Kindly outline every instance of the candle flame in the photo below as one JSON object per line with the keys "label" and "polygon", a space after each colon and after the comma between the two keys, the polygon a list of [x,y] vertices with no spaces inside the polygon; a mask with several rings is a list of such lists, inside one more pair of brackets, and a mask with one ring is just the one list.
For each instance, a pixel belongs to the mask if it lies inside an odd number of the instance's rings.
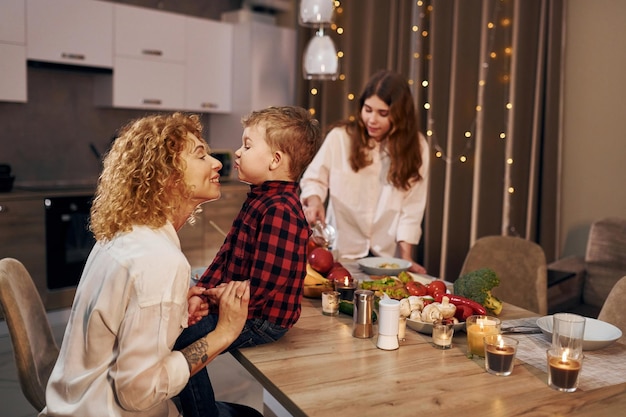
{"label": "candle flame", "polygon": [[349,286],[349,281],[348,277],[345,277],[344,280],[344,284],[346,287]]}
{"label": "candle flame", "polygon": [[562,362],[567,362],[569,354],[569,349],[567,348],[563,351],[562,358]]}
{"label": "candle flame", "polygon": [[501,335],[499,334],[497,337],[497,338],[499,345],[500,348],[504,348],[504,340],[503,340]]}

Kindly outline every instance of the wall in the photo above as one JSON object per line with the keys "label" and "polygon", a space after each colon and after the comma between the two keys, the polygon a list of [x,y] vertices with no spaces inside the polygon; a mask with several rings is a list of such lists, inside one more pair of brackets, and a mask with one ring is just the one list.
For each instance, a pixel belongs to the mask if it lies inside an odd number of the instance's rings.
{"label": "wall", "polygon": [[593,221],[605,217],[613,216],[626,217],[626,167],[626,137],[624,130],[626,111],[626,55],[624,47],[626,43],[626,26],[623,21],[626,14],[626,2],[619,0],[569,0],[565,2],[567,9],[564,81],[562,189],[561,196],[560,241],[563,255],[584,254],[589,228]]}
{"label": "wall", "polygon": [[[145,115],[147,111],[104,108],[95,107],[93,87],[95,74],[87,69],[55,69],[44,66],[28,66],[28,100],[26,104],[20,103],[0,102],[0,163],[11,164],[13,173],[16,177],[16,184],[40,184],[64,182],[71,183],[95,183],[101,167],[100,160],[91,149],[90,143],[101,153],[106,151],[117,129],[130,120]],[[211,19],[220,20],[222,12],[241,8],[242,0],[201,1],[193,0],[117,0],[116,3],[123,3]],[[209,131],[210,116],[206,114],[201,117],[207,132]],[[210,141],[205,132],[205,139]]]}

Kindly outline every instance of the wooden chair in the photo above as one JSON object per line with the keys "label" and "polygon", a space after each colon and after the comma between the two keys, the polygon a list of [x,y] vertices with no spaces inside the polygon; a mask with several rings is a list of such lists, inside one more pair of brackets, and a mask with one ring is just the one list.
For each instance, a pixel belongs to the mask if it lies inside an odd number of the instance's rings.
{"label": "wooden chair", "polygon": [[496,273],[500,280],[500,285],[492,290],[493,295],[504,301],[537,313],[541,315],[547,314],[547,265],[544,251],[538,244],[518,237],[504,236],[486,236],[477,240],[467,253],[460,275],[483,268],[490,268]]}
{"label": "wooden chair", "polygon": [[53,336],[43,303],[31,276],[20,261],[10,258],[0,259],[0,307],[4,315],[11,339],[18,376],[22,391],[28,401],[40,412],[45,406],[45,391],[48,380],[59,353],[59,349]]}
{"label": "wooden chair", "polygon": [[622,343],[626,343],[626,305],[624,301],[626,297],[626,276],[624,276],[614,285],[605,301],[599,314],[598,319],[612,324],[618,327],[622,332],[622,337],[618,340]]}

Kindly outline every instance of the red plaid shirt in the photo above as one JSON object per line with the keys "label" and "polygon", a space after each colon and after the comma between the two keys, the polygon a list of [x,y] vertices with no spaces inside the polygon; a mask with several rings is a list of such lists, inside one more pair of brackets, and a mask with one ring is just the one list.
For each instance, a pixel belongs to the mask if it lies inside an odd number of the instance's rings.
{"label": "red plaid shirt", "polygon": [[250,279],[251,287],[251,295],[248,318],[262,318],[284,328],[291,328],[300,317],[304,278],[306,274],[307,244],[310,234],[310,228],[305,218],[299,198],[299,184],[294,182],[269,181],[257,186],[251,186],[248,196],[215,258],[203,275],[198,285],[210,288],[229,281]]}

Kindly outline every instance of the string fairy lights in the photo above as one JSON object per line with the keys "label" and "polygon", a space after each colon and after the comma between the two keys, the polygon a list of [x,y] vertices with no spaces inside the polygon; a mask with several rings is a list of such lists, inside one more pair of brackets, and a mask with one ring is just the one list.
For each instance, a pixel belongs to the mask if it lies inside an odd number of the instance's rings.
{"label": "string fairy lights", "polygon": [[[428,89],[432,87],[429,75],[430,62],[433,58],[430,49],[430,18],[435,9],[435,0],[417,0],[415,4],[411,30],[414,34],[412,57],[413,55],[412,69],[415,79],[410,79],[410,86],[422,86],[420,94],[416,94],[416,99],[422,99],[421,103],[415,102],[421,108],[427,122],[425,132],[434,151],[435,157],[440,158],[448,164],[458,162],[463,163],[467,162],[476,144],[477,131],[485,109],[485,92],[488,87],[489,71],[495,60],[501,59],[504,72],[500,78],[503,87],[502,92],[504,99],[504,109],[508,111],[512,109],[512,104],[509,99],[510,91],[510,61],[513,50],[510,44],[512,19],[508,17],[506,7],[503,7],[507,0],[494,0],[490,15],[485,23],[487,30],[486,47],[482,48],[478,77],[476,81],[477,95],[477,102],[474,107],[475,115],[468,127],[463,130],[463,147],[453,155],[442,146],[434,129],[435,121],[431,115],[433,110],[432,99]],[[509,117],[505,115],[502,119],[502,126],[499,136],[504,141],[507,137],[508,121]],[[504,37],[506,45],[501,52],[496,49],[496,38],[501,32]],[[512,157],[507,156],[507,164],[511,165],[513,161]],[[514,192],[513,188],[509,186],[509,192]]]}

